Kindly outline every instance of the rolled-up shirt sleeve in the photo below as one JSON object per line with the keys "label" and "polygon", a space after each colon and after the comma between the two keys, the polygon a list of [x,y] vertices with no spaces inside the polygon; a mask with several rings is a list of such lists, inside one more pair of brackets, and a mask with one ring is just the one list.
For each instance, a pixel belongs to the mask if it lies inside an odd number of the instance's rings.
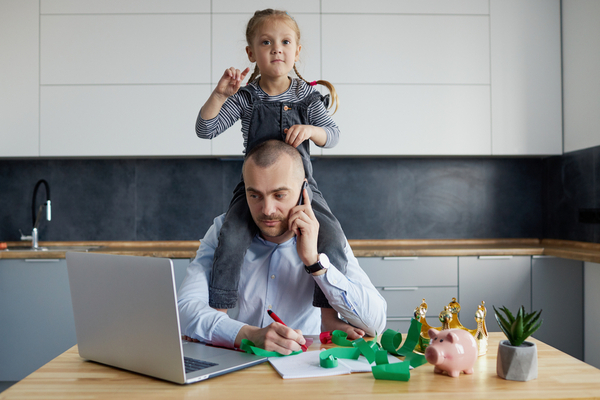
{"label": "rolled-up shirt sleeve", "polygon": [[213,225],[202,240],[196,256],[187,269],[186,276],[178,292],[178,304],[181,330],[182,334],[202,342],[230,348],[234,347],[235,339],[240,329],[246,324],[230,318],[226,313],[215,310],[208,305],[209,286],[214,254],[218,241],[218,233],[222,224],[222,218],[216,218]]}
{"label": "rolled-up shirt sleeve", "polygon": [[331,306],[350,324],[365,331],[370,336],[383,333],[386,323],[387,303],[373,285],[367,275],[360,267],[357,260],[354,256],[347,241],[346,244],[346,254],[348,259],[347,272],[345,276],[336,268],[330,267],[325,274],[313,277],[327,298]]}

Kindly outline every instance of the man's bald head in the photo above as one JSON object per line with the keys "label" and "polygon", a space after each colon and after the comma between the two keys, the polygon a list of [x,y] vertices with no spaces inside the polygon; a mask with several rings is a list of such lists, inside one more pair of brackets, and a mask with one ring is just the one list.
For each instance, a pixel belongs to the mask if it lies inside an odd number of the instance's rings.
{"label": "man's bald head", "polygon": [[252,148],[252,149],[246,156],[242,171],[245,178],[246,172],[247,164],[252,164],[260,168],[267,168],[275,164],[280,158],[286,156],[291,159],[292,170],[293,175],[300,181],[304,180],[305,176],[304,167],[301,156],[297,149],[290,145],[278,140],[268,140]]}

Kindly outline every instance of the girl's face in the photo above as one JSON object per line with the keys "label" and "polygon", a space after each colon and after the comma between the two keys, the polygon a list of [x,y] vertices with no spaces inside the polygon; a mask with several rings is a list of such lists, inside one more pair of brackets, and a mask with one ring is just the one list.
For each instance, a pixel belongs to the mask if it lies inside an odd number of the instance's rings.
{"label": "girl's face", "polygon": [[269,19],[264,22],[257,31],[251,46],[246,47],[248,57],[251,62],[256,62],[263,77],[269,79],[274,79],[287,76],[292,69],[295,62],[299,60],[299,55],[301,47],[297,42],[296,32],[284,21],[277,19]]}

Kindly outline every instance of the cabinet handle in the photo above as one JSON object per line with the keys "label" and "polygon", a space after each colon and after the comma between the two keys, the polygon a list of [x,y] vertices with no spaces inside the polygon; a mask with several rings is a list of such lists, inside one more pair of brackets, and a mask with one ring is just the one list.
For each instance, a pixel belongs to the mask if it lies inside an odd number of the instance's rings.
{"label": "cabinet handle", "polygon": [[511,259],[514,257],[509,255],[510,256],[478,256],[478,259],[483,260],[506,260]]}
{"label": "cabinet handle", "polygon": [[387,321],[411,321],[412,319],[412,317],[387,317]]}
{"label": "cabinet handle", "polygon": [[535,259],[545,259],[556,258],[555,256],[543,255],[533,255],[532,258]]}
{"label": "cabinet handle", "polygon": [[58,262],[61,260],[57,259],[25,259],[25,262],[34,263],[51,262]]}
{"label": "cabinet handle", "polygon": [[418,287],[383,287],[382,290],[387,291],[415,291],[419,289]]}
{"label": "cabinet handle", "polygon": [[419,257],[383,257],[383,260],[386,261],[411,261],[418,260]]}

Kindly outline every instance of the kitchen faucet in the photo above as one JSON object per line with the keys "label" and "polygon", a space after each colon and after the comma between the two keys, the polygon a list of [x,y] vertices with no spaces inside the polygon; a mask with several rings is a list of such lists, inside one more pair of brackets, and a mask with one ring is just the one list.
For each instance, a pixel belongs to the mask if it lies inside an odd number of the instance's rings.
{"label": "kitchen faucet", "polygon": [[[34,188],[32,202],[32,223],[33,225],[31,237],[22,237],[21,239],[32,239],[32,249],[37,250],[43,250],[38,246],[39,239],[38,228],[42,211],[45,205],[46,207],[46,217],[47,221],[51,221],[51,209],[50,190],[49,185],[46,180],[42,179],[36,183]],[[36,200],[38,188],[42,183],[45,187],[46,195],[46,202],[40,205],[37,211],[37,216],[36,213]]]}

